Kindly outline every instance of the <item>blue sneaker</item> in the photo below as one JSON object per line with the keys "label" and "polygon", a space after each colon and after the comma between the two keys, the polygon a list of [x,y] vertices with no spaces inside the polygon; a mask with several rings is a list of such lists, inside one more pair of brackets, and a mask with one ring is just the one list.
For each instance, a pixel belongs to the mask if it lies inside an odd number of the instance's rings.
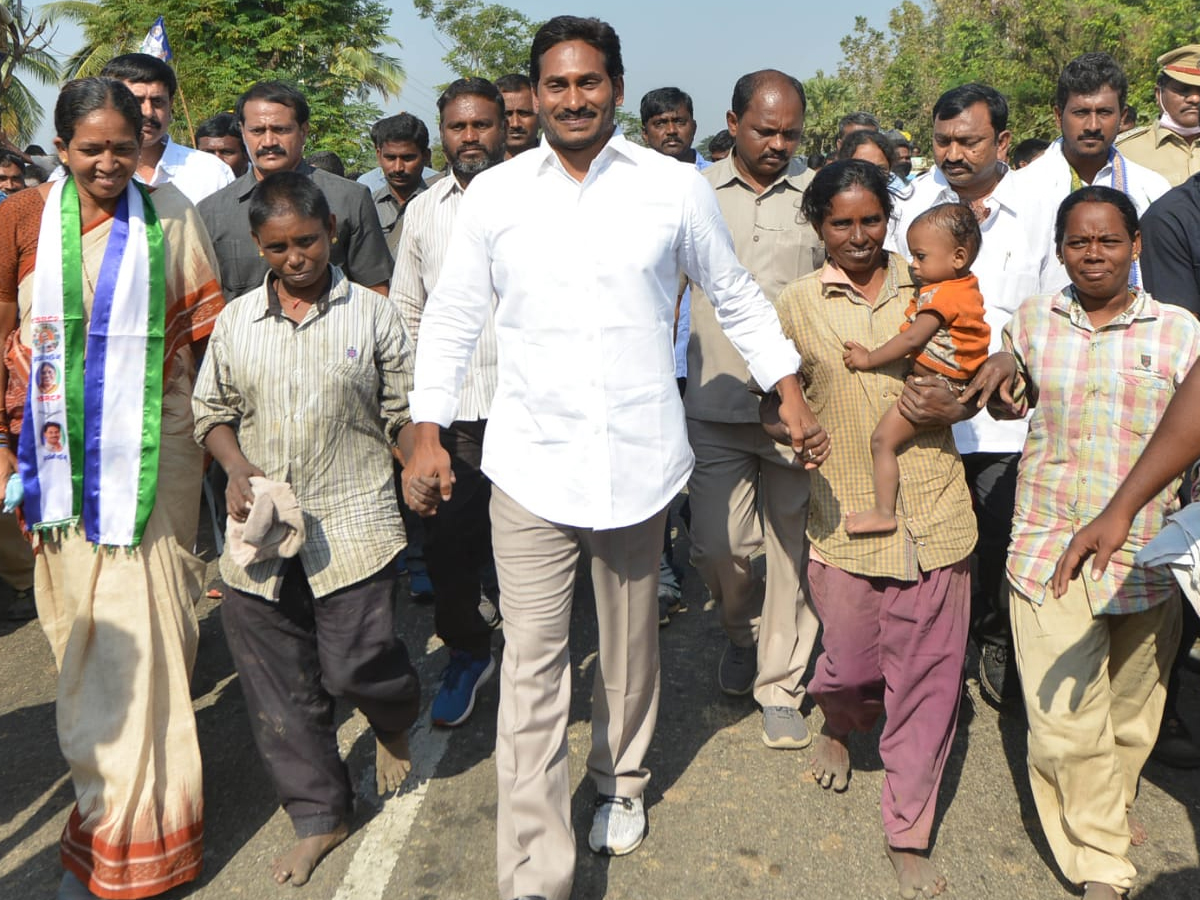
{"label": "blue sneaker", "polygon": [[408,563],[409,575],[409,590],[411,600],[415,603],[426,605],[434,603],[434,587],[423,562],[409,559]]}
{"label": "blue sneaker", "polygon": [[476,658],[463,651],[451,650],[449,662],[443,675],[442,683],[432,705],[431,716],[433,724],[444,727],[455,727],[466,721],[472,713],[478,689],[490,679],[496,667],[490,652],[486,658]]}

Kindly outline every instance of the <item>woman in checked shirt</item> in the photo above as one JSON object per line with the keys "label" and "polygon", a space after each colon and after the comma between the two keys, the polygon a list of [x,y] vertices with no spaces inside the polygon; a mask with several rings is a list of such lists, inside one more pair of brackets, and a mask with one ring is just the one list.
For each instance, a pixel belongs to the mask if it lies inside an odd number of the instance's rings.
{"label": "woman in checked shirt", "polygon": [[1056,563],[1077,529],[1100,513],[1137,460],[1176,390],[1200,353],[1200,324],[1183,309],[1160,304],[1130,281],[1130,270],[1141,249],[1136,210],[1124,194],[1106,187],[1088,187],[1071,194],[1058,209],[1055,242],[1071,283],[1056,295],[1033,297],[1021,306],[1003,332],[1004,351],[991,356],[963,396],[980,404],[989,401],[994,416],[1019,416],[1032,407],[1029,435],[1020,460],[1008,573],[1012,594],[1010,606],[1016,656],[1029,723],[1028,766],[1031,786],[1045,835],[1065,876],[1086,887],[1086,900],[1107,900],[1127,893],[1137,872],[1127,856],[1132,837],[1129,810],[1135,798],[1140,772],[1153,746],[1163,711],[1166,680],[1181,632],[1179,593],[1166,568],[1134,568],[1132,556],[1158,532],[1166,516],[1177,508],[1178,480],[1143,509],[1104,573],[1089,572],[1076,581],[1053,580]]}

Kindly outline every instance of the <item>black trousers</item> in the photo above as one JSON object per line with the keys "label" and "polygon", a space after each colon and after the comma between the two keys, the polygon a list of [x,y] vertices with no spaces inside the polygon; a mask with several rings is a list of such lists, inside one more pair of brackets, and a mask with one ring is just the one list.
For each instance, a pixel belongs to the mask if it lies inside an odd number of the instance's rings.
{"label": "black trousers", "polygon": [[335,697],[344,699],[362,711],[377,734],[386,737],[407,730],[417,718],[420,696],[419,680],[403,643],[394,634],[393,588],[394,578],[392,563],[362,581],[321,598],[314,598],[299,559],[289,562],[278,603],[226,587],[221,612],[224,630],[246,701],[256,746],[299,838],[329,833],[350,816],[354,791],[337,747]]}
{"label": "black trousers", "polygon": [[1008,647],[1012,641],[1009,620],[1006,563],[1014,511],[1017,470],[1020,454],[974,453],[962,455],[967,483],[971,494],[979,534],[975,551],[977,576],[972,583],[971,612],[971,633],[978,645],[988,643]]}
{"label": "black trousers", "polygon": [[489,509],[492,483],[481,471],[482,449],[486,421],[455,421],[451,426],[440,430],[441,443],[449,454],[455,479],[451,499],[440,504],[436,515],[424,519],[424,552],[429,575],[434,587],[436,632],[448,647],[482,658],[490,652],[491,628],[479,613],[480,594],[495,581]]}

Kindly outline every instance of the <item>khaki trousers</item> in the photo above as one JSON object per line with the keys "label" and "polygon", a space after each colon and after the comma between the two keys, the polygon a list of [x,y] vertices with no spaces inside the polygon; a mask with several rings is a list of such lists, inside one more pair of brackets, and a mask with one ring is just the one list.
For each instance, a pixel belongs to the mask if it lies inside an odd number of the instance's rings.
{"label": "khaki trousers", "polygon": [[[688,486],[692,512],[691,559],[721,609],[722,625],[733,644],[745,647],[757,642],[758,671],[753,696],[760,705],[800,708],[805,691],[802,681],[820,624],[808,601],[802,581],[808,562],[807,524],[810,475],[792,460],[793,452],[770,439],[759,424],[719,423],[688,418],[688,432],[696,463]],[[765,547],[767,579],[764,592],[751,570],[751,556],[761,546]]]}
{"label": "khaki trousers", "polygon": [[1126,815],[1136,796],[1139,776],[1156,739],[1162,717],[1166,682],[1179,640],[1181,617],[1178,597],[1144,612],[1109,616],[1092,616],[1082,582],[1077,578],[1066,595],[1056,600],[1049,592],[1041,607],[1013,588],[1010,610],[1016,656],[1028,719],[1028,768],[1031,787],[1045,836],[1063,873],[1074,883],[1101,882],[1128,891],[1137,872],[1127,855],[1131,839]]}
{"label": "khaki trousers", "polygon": [[666,508],[638,525],[604,531],[554,524],[531,513],[493,485],[491,515],[505,642],[501,672],[496,749],[498,788],[497,855],[499,890],[502,900],[524,895],[541,895],[550,900],[568,900],[575,869],[575,839],[571,825],[567,733],[571,692],[568,640],[576,568],[581,549],[589,554],[599,634],[592,702],[592,746],[586,765],[600,793],[639,798],[651,775],[641,764],[653,734],[659,702],[659,665],[657,589],[659,560]]}

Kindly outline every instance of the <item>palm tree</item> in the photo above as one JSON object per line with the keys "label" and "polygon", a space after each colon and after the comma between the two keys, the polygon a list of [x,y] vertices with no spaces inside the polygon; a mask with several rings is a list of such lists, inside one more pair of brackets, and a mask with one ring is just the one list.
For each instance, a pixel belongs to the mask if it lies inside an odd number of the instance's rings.
{"label": "palm tree", "polygon": [[35,98],[28,84],[32,80],[47,85],[57,84],[59,76],[59,65],[46,49],[48,42],[42,36],[51,21],[43,10],[43,17],[35,23],[31,12],[19,1],[4,0],[0,5],[0,134],[22,145],[31,142],[45,111]]}

